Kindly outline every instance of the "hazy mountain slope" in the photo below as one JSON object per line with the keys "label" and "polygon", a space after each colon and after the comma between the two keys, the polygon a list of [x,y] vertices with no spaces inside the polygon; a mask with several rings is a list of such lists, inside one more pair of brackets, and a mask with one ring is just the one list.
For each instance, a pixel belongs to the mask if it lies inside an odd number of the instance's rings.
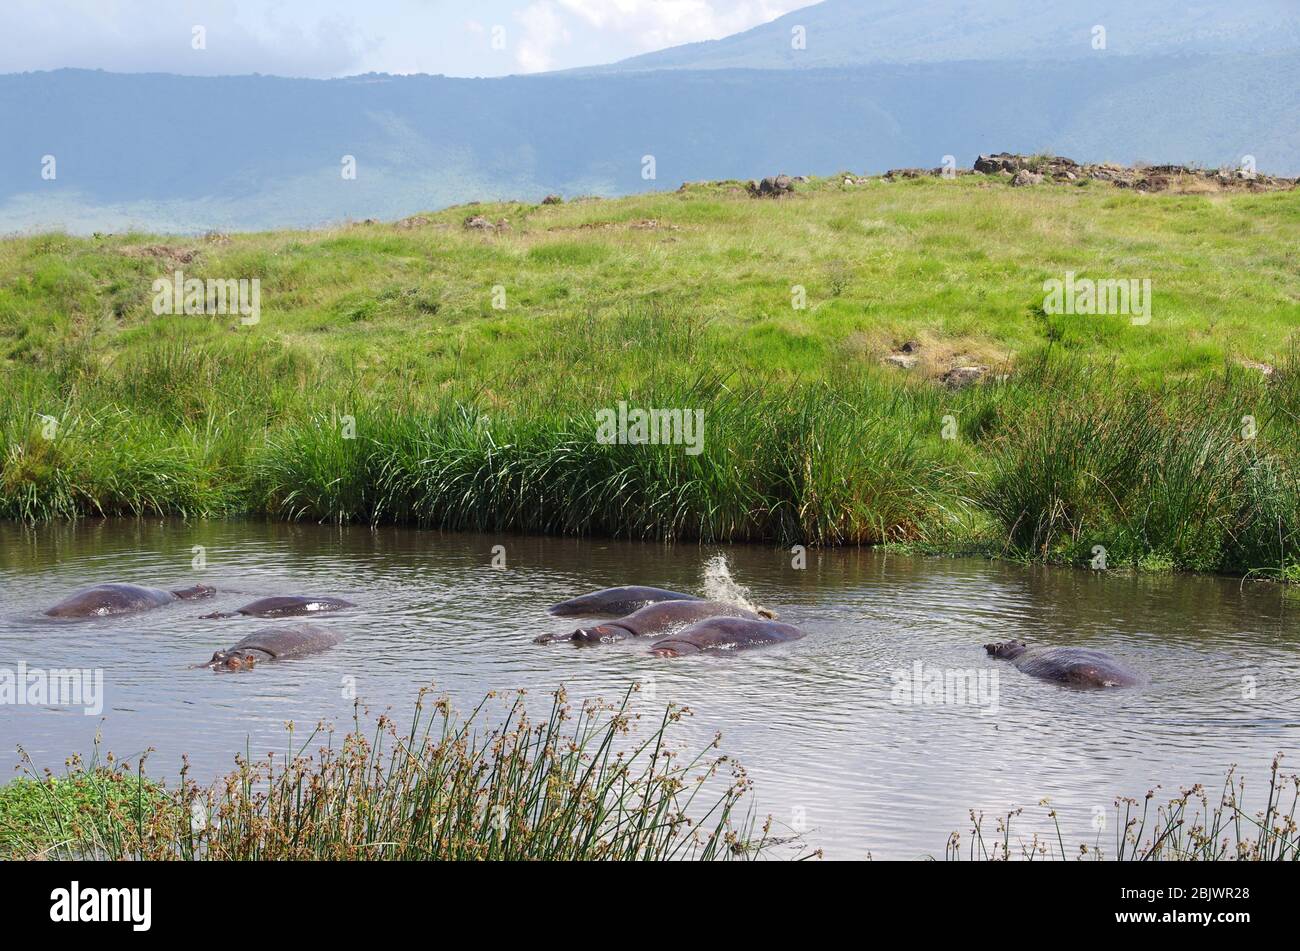
{"label": "hazy mountain slope", "polygon": [[[540,197],[548,192],[609,195],[676,186],[683,180],[755,177],[780,171],[815,174],[937,164],[949,153],[967,166],[981,150],[1057,150],[1081,160],[1237,163],[1243,154],[1255,155],[1261,171],[1300,172],[1300,55],[1274,57],[1117,58],[1076,62],[926,64],[809,71],[670,71],[599,77],[556,76],[491,80],[371,76],[330,82],[262,77],[206,78],[71,71],[0,76],[0,231],[59,226],[78,231],[142,228],[189,231],[305,226],[352,218],[390,218],[473,199]],[[339,175],[343,155],[356,156],[359,176],[350,182]],[[57,157],[58,179],[41,180],[41,156]],[[656,157],[658,180],[642,179],[642,156]]]}
{"label": "hazy mountain slope", "polygon": [[[826,0],[746,32],[715,41],[686,45],[631,58],[603,69],[610,71],[659,69],[796,68],[965,60],[1057,59],[1103,55],[1250,54],[1300,50],[1300,4],[1292,0],[1241,0],[1227,5],[1219,0],[872,0]],[[1094,25],[1106,26],[1107,54],[1097,54],[1091,43]],[[795,51],[790,45],[795,25],[807,29],[807,49]]]}

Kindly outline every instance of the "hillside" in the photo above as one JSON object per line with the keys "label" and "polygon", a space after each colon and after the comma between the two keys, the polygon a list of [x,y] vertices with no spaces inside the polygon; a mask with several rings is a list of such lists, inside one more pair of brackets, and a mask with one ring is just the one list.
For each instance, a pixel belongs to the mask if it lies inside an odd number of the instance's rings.
{"label": "hillside", "polygon": [[[1300,395],[1291,342],[1300,308],[1300,192],[1219,192],[1198,177],[1181,193],[1146,194],[1096,181],[1014,188],[1004,176],[966,175],[956,178],[814,179],[783,199],[751,198],[741,183],[714,183],[622,200],[464,206],[393,223],[176,241],[142,235],[78,238],[52,233],[0,243],[0,348],[6,384],[0,399],[0,514],[25,519],[99,513],[251,513],[283,518],[413,522],[457,528],[696,538],[984,545],[1075,561],[1103,536],[1115,559],[1206,570],[1290,572],[1300,531]],[[704,412],[711,436],[700,454],[598,443],[594,413],[621,401]],[[181,270],[185,279],[260,279],[259,317],[154,314],[154,281]],[[1048,312],[1045,281],[1079,278],[1151,281],[1151,320]],[[979,364],[989,369],[979,384],[956,389],[937,382],[950,369]],[[1244,361],[1277,367],[1270,380]],[[1195,470],[1190,489],[1165,491]]]}
{"label": "hillside", "polygon": [[[1083,59],[1100,55],[1093,47],[1093,27],[1100,25],[1106,28],[1105,56],[1224,55],[1250,56],[1300,50],[1300,8],[1287,0],[1245,0],[1227,6],[1214,0],[1086,0],[925,0],[824,0],[742,33],[721,39],[652,52],[601,68],[605,71],[676,69],[796,69],[929,62]],[[792,48],[792,31],[801,26],[806,33],[805,49]]]}
{"label": "hillside", "polygon": [[[0,77],[0,233],[60,228],[79,234],[133,229],[179,233],[319,226],[356,218],[394,218],[475,198],[535,201],[550,193],[611,196],[672,188],[687,180],[759,177],[780,172],[829,175],[847,167],[877,173],[898,165],[934,166],[952,154],[963,167],[990,149],[1057,152],[1084,161],[1194,162],[1217,168],[1253,155],[1262,171],[1300,173],[1300,53],[1271,56],[1139,56],[1017,62],[958,62],[800,70],[671,70],[595,76],[559,75],[492,80],[375,76],[323,81],[258,76],[213,78],[113,74],[72,70]],[[343,179],[341,162],[349,155],[356,159],[356,179]],[[57,159],[57,178],[42,178],[44,155]],[[655,156],[655,179],[642,177],[645,155]],[[181,126],[158,116],[182,116]]]}

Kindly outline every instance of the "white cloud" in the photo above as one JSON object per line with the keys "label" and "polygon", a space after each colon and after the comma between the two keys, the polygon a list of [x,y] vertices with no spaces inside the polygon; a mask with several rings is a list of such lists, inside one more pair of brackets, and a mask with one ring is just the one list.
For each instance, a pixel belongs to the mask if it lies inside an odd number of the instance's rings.
{"label": "white cloud", "polygon": [[[198,75],[212,75],[260,72],[294,76],[334,76],[356,65],[371,43],[346,13],[331,12],[304,19],[292,7],[260,6],[248,0],[5,0],[0,6],[0,69],[5,72],[66,67],[97,68],[124,72],[161,71]],[[192,41],[195,26],[206,30],[206,49],[195,49]]]}
{"label": "white cloud", "polygon": [[624,34],[644,52],[670,46],[719,38],[760,25],[796,9],[810,5],[811,0],[554,0],[560,5],[598,30]]}
{"label": "white cloud", "polygon": [[557,46],[571,42],[571,34],[565,26],[559,10],[554,0],[542,0],[532,3],[514,16],[522,25],[525,33],[516,46],[516,61],[524,72],[538,72],[551,69],[554,64],[554,51]]}
{"label": "white cloud", "polygon": [[[813,0],[368,0],[361,5],[354,0],[0,0],[0,72],[67,67],[100,68],[122,72],[159,71],[203,75],[251,73],[327,77],[367,71],[446,72],[455,75],[489,75],[512,70],[530,72],[611,62],[654,49],[719,37],[754,27]],[[507,26],[507,54],[490,51],[486,37],[499,23]],[[193,26],[206,27],[207,49],[199,51],[190,46]]]}

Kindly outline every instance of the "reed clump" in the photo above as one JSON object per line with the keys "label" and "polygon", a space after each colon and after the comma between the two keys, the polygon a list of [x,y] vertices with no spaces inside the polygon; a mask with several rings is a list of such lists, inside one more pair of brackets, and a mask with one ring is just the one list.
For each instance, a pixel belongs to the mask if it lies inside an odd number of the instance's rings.
{"label": "reed clump", "polygon": [[[239,757],[231,774],[209,787],[195,783],[186,765],[174,786],[149,782],[141,759],[133,772],[113,762],[85,766],[73,759],[68,776],[21,779],[22,834],[4,834],[20,825],[5,819],[6,799],[19,800],[15,785],[0,788],[0,850],[12,857],[83,857],[153,860],[641,860],[753,858],[764,852],[768,834],[741,805],[750,783],[742,768],[712,747],[686,756],[669,742],[670,729],[689,711],[670,707],[647,731],[638,731],[630,691],[619,705],[587,704],[574,711],[559,691],[546,718],[530,719],[519,696],[498,725],[485,724],[483,704],[464,719],[455,716],[446,698],[430,701],[423,692],[405,729],[383,715],[368,730],[360,720],[341,738],[321,726],[302,739],[290,732],[285,756]],[[64,809],[62,791],[77,788],[78,808]]]}
{"label": "reed clump", "polygon": [[972,828],[967,842],[956,831],[950,835],[945,855],[950,860],[1004,861],[1014,859],[1034,860],[1203,861],[1300,861],[1300,825],[1296,822],[1300,803],[1300,775],[1283,773],[1280,752],[1273,760],[1263,809],[1254,811],[1247,807],[1246,782],[1231,768],[1217,794],[1199,784],[1179,790],[1179,794],[1160,804],[1153,789],[1143,799],[1121,798],[1114,800],[1114,823],[1097,822],[1098,832],[1093,841],[1066,845],[1057,813],[1049,808],[1047,814],[1055,830],[1052,835],[1033,834],[1028,838],[1016,837],[1013,830],[1024,811],[1017,808],[994,818],[989,831],[985,815],[971,811]]}
{"label": "reed clump", "polygon": [[1228,379],[1179,384],[1162,391],[1132,392],[1094,381],[1064,389],[1045,388],[1036,403],[1025,403],[990,444],[987,471],[974,492],[979,506],[995,518],[1007,548],[1023,556],[1086,565],[1101,559],[1100,567],[1165,565],[1179,570],[1284,576],[1300,559],[1300,458],[1294,454],[1295,417],[1287,393]]}
{"label": "reed clump", "polygon": [[404,522],[453,530],[504,531],[717,541],[810,541],[823,544],[872,544],[922,533],[935,519],[944,484],[954,479],[943,463],[927,455],[909,430],[822,387],[763,393],[717,387],[657,393],[647,405],[698,408],[704,421],[702,452],[693,455],[680,445],[601,444],[592,405],[575,403],[533,414],[446,404],[424,414],[375,406],[357,414],[355,439],[342,439],[338,414],[322,415],[287,427],[269,438],[252,460],[254,508],[276,517],[334,521]]}

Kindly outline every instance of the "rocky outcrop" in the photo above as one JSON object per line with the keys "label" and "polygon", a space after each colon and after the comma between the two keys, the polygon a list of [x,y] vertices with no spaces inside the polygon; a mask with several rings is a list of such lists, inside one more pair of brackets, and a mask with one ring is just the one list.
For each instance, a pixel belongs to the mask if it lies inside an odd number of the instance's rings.
{"label": "rocky outcrop", "polygon": [[974,165],[974,172],[1009,177],[1014,187],[1043,183],[1077,183],[1090,180],[1108,183],[1116,187],[1145,192],[1159,192],[1176,190],[1197,191],[1267,191],[1290,190],[1300,185],[1300,179],[1283,178],[1231,168],[1208,170],[1179,165],[1138,166],[1130,167],[1113,163],[1081,164],[1067,157],[1044,155],[1027,156],[1005,152],[979,156]]}
{"label": "rocky outcrop", "polygon": [[795,189],[794,182],[789,176],[783,174],[773,177],[764,178],[760,183],[750,182],[748,190],[751,197],[764,198],[780,198],[794,193]]}
{"label": "rocky outcrop", "polygon": [[464,227],[468,230],[475,230],[487,232],[492,232],[508,230],[510,226],[509,220],[502,218],[495,223],[481,215],[473,215],[464,220]]}

